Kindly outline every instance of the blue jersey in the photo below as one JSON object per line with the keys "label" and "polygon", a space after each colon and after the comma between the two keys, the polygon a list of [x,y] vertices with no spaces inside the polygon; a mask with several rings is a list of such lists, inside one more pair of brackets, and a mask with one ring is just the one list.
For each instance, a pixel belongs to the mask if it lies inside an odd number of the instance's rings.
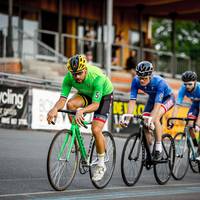
{"label": "blue jersey", "polygon": [[172,89],[171,89],[163,78],[157,75],[153,75],[148,85],[144,86],[141,86],[138,76],[135,77],[132,82],[131,89],[130,98],[131,100],[135,100],[137,97],[138,91],[139,89],[143,91],[148,94],[150,99],[154,99],[154,102],[157,103],[162,103],[163,99],[164,98],[171,95],[172,93]]}
{"label": "blue jersey", "polygon": [[200,101],[200,83],[198,82],[197,82],[195,87],[193,91],[192,92],[188,92],[186,89],[186,86],[183,84],[179,90],[178,95],[176,102],[176,104],[181,104],[183,101],[184,96],[186,96],[192,100],[190,101]]}

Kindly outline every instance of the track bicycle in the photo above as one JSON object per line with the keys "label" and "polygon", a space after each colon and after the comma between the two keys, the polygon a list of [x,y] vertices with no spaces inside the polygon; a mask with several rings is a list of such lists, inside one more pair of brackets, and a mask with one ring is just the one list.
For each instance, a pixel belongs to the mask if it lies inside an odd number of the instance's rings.
{"label": "track bicycle", "polygon": [[[200,162],[196,160],[196,156],[197,158],[199,156],[198,152],[198,148],[196,147],[195,146],[189,130],[191,129],[189,128],[194,128],[194,124],[193,126],[190,126],[186,125],[183,132],[178,132],[174,137],[175,149],[176,149],[174,166],[173,168],[172,175],[174,179],[179,180],[183,179],[186,174],[189,167],[189,164],[194,173],[196,173],[200,172]],[[195,119],[172,117],[174,118],[169,118],[167,122],[167,125],[170,126],[170,120],[180,120],[186,122],[186,124],[190,121],[194,121]]]}
{"label": "track bicycle", "polygon": [[[103,132],[105,139],[105,157],[104,161],[107,169],[103,178],[99,181],[93,181],[92,178],[94,171],[95,167],[98,162],[98,158],[96,150],[95,140],[91,133],[90,140],[88,150],[85,145],[83,135],[80,131],[80,127],[75,120],[76,111],[64,110],[57,111],[69,114],[73,116],[70,130],[65,129],[57,132],[52,141],[49,148],[47,159],[47,171],[48,179],[51,185],[54,189],[58,191],[62,191],[66,189],[71,183],[76,173],[78,167],[81,174],[85,174],[89,171],[90,178],[94,186],[99,189],[104,188],[108,184],[112,177],[114,171],[116,160],[116,148],[113,136],[107,131]],[[92,123],[84,121],[83,123],[85,128],[87,128],[87,125]]]}
{"label": "track bicycle", "polygon": [[[155,178],[158,184],[162,185],[166,183],[169,179],[171,175],[175,153],[175,148],[172,136],[170,134],[166,134],[162,135],[162,149],[163,147],[162,159],[158,161],[154,161],[155,143],[155,138],[154,140],[153,149],[150,149],[145,134],[144,129],[146,125],[144,120],[150,118],[145,116],[131,116],[135,118],[140,121],[139,124],[139,128],[138,132],[132,133],[127,139],[124,145],[121,158],[121,170],[122,176],[124,183],[128,186],[132,186],[138,182],[144,166],[148,170],[153,169]],[[124,117],[130,117],[130,114],[125,114]],[[154,138],[155,133],[152,133],[152,137]]]}

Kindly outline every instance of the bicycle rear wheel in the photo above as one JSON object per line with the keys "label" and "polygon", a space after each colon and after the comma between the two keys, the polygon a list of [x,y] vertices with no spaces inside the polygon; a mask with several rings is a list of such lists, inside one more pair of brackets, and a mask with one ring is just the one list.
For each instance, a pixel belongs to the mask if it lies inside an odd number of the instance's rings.
{"label": "bicycle rear wheel", "polygon": [[105,131],[103,134],[105,138],[105,151],[106,149],[105,155],[105,159],[106,171],[103,177],[100,181],[93,181],[92,179],[95,167],[96,166],[98,161],[98,157],[97,155],[95,141],[94,142],[92,146],[92,148],[90,158],[90,166],[89,168],[90,178],[94,186],[99,189],[103,188],[108,184],[112,177],[114,170],[116,162],[116,148],[113,136],[109,132]]}
{"label": "bicycle rear wheel", "polygon": [[[71,132],[68,130],[60,130],[54,137],[50,145],[47,158],[47,171],[48,179],[51,185],[54,189],[58,191],[62,191],[66,189],[69,186],[73,179],[75,175],[78,164],[78,148],[76,140],[74,144],[70,153],[70,159],[68,160],[67,161],[66,156],[68,151],[68,147],[71,142]],[[61,150],[63,147],[63,151],[61,155]],[[65,142],[66,140],[66,144],[64,144]]]}
{"label": "bicycle rear wheel", "polygon": [[140,140],[139,133],[134,133],[128,137],[124,145],[121,158],[121,170],[122,176],[124,183],[128,186],[132,186],[138,181],[142,171],[143,167],[143,162],[145,158],[145,152],[144,147],[141,142]]}
{"label": "bicycle rear wheel", "polygon": [[174,142],[172,136],[168,134],[164,134],[162,137],[162,141],[163,155],[161,160],[159,161],[154,162],[154,175],[156,180],[158,184],[162,185],[168,182],[169,178],[170,178],[172,169],[174,164],[175,153],[175,149]]}
{"label": "bicycle rear wheel", "polygon": [[175,157],[174,166],[172,171],[172,175],[174,179],[179,180],[183,179],[187,172],[189,165],[189,150],[187,142],[187,139],[185,133],[182,133],[180,132],[176,134],[174,138],[175,148]]}
{"label": "bicycle rear wheel", "polygon": [[195,155],[199,154],[197,153],[198,149],[199,148],[195,148],[195,152],[193,153],[191,147],[189,147],[189,163],[191,170],[195,173],[200,173],[200,162],[196,160],[196,156],[192,154],[197,154]]}

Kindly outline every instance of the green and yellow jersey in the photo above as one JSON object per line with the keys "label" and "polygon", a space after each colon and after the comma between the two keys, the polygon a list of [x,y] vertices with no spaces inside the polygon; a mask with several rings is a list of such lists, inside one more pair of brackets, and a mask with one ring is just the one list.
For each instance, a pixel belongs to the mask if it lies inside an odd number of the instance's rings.
{"label": "green and yellow jersey", "polygon": [[89,96],[92,100],[92,102],[100,102],[103,96],[107,95],[113,92],[113,86],[111,82],[108,77],[104,74],[103,74],[102,70],[97,67],[89,65],[87,65],[87,73],[85,79],[82,83],[77,83],[70,72],[68,72],[64,78],[62,85],[61,93],[61,97],[62,96],[67,98],[70,92],[72,87],[78,90],[79,93]]}

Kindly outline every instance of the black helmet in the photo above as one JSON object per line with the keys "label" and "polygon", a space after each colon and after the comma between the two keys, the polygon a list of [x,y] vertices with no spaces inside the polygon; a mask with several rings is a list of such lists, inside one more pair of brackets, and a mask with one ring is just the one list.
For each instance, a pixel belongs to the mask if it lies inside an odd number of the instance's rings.
{"label": "black helmet", "polygon": [[147,61],[143,61],[139,63],[136,68],[136,72],[138,76],[142,76],[143,77],[147,76],[151,76],[151,75],[153,71],[153,66],[151,62]]}
{"label": "black helmet", "polygon": [[195,72],[189,71],[187,71],[183,73],[182,76],[182,80],[183,82],[196,81],[197,79],[197,74]]}

